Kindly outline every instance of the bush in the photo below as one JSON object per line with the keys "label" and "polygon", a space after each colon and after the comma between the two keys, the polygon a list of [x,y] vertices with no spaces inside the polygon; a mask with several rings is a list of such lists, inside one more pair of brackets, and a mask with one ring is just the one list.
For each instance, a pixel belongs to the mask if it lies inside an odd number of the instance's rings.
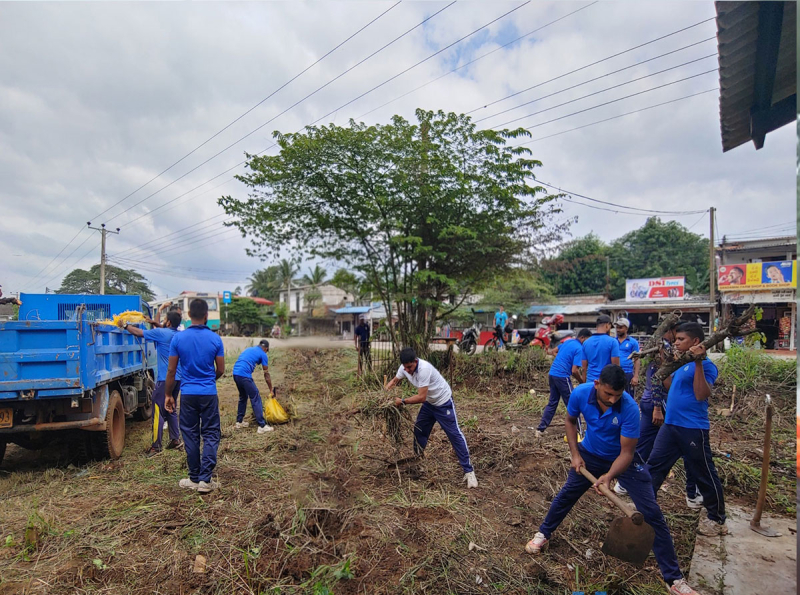
{"label": "bush", "polygon": [[720,380],[729,385],[736,386],[738,390],[746,392],[758,389],[762,391],[780,389],[791,391],[795,391],[797,387],[797,365],[796,360],[782,360],[774,358],[755,350],[734,346],[725,353],[725,357],[720,364]]}

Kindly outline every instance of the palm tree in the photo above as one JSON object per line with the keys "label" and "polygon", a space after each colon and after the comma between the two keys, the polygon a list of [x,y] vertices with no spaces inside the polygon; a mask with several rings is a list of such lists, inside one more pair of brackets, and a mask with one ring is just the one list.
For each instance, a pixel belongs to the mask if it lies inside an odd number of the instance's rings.
{"label": "palm tree", "polygon": [[276,279],[279,287],[287,289],[287,306],[289,302],[289,294],[294,277],[299,271],[298,262],[294,259],[282,259],[277,266],[277,270]]}
{"label": "palm tree", "polygon": [[309,269],[309,274],[304,275],[303,281],[305,284],[310,285],[315,289],[326,281],[327,273],[326,269],[322,268],[317,264],[313,270]]}
{"label": "palm tree", "polygon": [[277,300],[279,291],[282,286],[278,279],[278,266],[269,266],[267,268],[255,271],[248,279],[249,282],[246,288],[249,295],[255,297],[260,297],[274,301]]}

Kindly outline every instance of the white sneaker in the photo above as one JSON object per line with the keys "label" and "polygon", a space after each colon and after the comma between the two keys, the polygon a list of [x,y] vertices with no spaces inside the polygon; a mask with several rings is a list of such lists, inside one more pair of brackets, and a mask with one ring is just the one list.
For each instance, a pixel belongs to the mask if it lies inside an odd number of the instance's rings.
{"label": "white sneaker", "polygon": [[670,587],[669,591],[670,595],[700,595],[687,584],[685,579],[681,578],[674,582]]}
{"label": "white sneaker", "polygon": [[189,478],[184,478],[179,481],[179,487],[192,490],[198,490],[199,484],[194,482]]}
{"label": "white sneaker", "polygon": [[621,485],[618,481],[614,488],[614,492],[618,495],[626,495],[628,494],[627,490],[623,487]]}
{"label": "white sneaker", "polygon": [[538,440],[539,439],[544,435],[544,432],[537,429],[535,431],[535,436]]}
{"label": "white sneaker", "polygon": [[540,554],[548,545],[549,541],[541,532],[537,532],[532,540],[529,541],[525,548],[527,553],[536,555]]}
{"label": "white sneaker", "polygon": [[241,421],[243,422],[236,422],[235,425],[235,429],[239,429],[249,427],[249,422],[245,421]]}
{"label": "white sneaker", "polygon": [[212,481],[209,482],[201,481],[196,485],[198,485],[197,490],[200,493],[207,494],[214,490],[218,489],[219,485],[218,482]]}
{"label": "white sneaker", "polygon": [[274,429],[271,425],[267,424],[267,425],[258,428],[257,433],[257,434],[261,434],[273,431]]}
{"label": "white sneaker", "polygon": [[706,517],[705,517],[700,520],[696,533],[707,536],[717,536],[726,535],[728,531],[726,524],[720,524]]}
{"label": "white sneaker", "polygon": [[467,488],[478,488],[478,481],[474,471],[465,474],[465,478],[467,482]]}
{"label": "white sneaker", "polygon": [[694,498],[690,498],[686,495],[686,503],[689,509],[702,509],[704,500],[702,495],[698,492]]}

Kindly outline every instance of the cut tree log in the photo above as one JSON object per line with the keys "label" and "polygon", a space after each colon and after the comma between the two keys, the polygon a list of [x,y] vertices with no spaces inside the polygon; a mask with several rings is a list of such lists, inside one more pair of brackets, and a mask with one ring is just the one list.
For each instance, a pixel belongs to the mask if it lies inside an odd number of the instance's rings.
{"label": "cut tree log", "polygon": [[629,359],[639,359],[658,352],[662,344],[664,334],[680,323],[682,313],[678,309],[665,316],[654,332],[654,334],[648,342],[645,348],[638,352],[632,353]]}
{"label": "cut tree log", "polygon": [[[755,305],[751,305],[743,314],[735,318],[723,329],[715,333],[706,339],[702,344],[709,350],[714,346],[722,342],[727,338],[738,337],[742,337],[759,331],[755,329],[744,331],[741,329],[752,317],[755,311]],[[653,375],[653,382],[660,382],[684,365],[696,361],[696,357],[687,351],[682,353],[676,353],[676,357],[672,361],[664,363]]]}

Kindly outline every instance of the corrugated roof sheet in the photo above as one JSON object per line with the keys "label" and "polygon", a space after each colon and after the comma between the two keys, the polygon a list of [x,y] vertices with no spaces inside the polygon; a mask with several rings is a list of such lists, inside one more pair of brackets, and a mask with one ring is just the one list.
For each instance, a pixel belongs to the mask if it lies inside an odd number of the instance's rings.
{"label": "corrugated roof sheet", "polygon": [[[740,2],[715,2],[719,59],[720,119],[723,151],[728,151],[751,140],[751,111],[756,101],[756,57],[759,35],[759,11],[761,2],[748,1]],[[796,94],[796,2],[783,2],[784,9],[775,78],[772,93],[772,105]]]}
{"label": "corrugated roof sheet", "polygon": [[557,304],[539,305],[531,305],[526,312],[526,316],[539,315],[547,316],[555,314],[573,315],[597,313],[607,305],[603,303],[596,303],[594,304],[571,304],[561,305]]}

